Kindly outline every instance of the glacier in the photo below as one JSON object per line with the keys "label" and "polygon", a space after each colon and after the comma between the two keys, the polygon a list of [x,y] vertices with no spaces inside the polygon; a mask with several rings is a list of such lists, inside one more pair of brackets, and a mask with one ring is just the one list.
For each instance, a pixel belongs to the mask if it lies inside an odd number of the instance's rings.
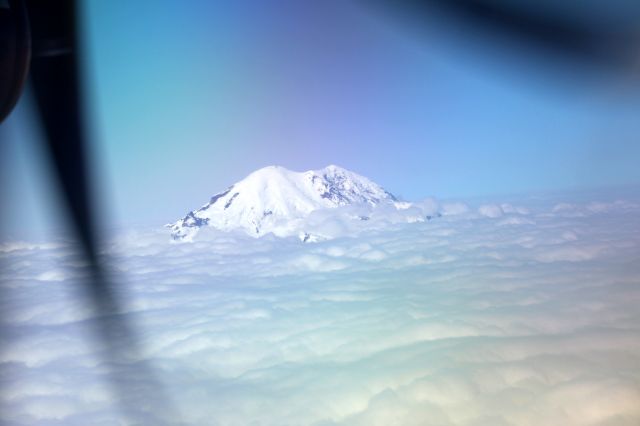
{"label": "glacier", "polygon": [[[240,230],[256,238],[271,233],[279,237],[297,235],[302,241],[316,241],[331,238],[331,232],[310,229],[318,221],[311,217],[312,213],[331,211],[332,215],[339,215],[362,221],[369,220],[372,211],[378,208],[397,210],[409,210],[412,204],[398,200],[395,196],[367,178],[335,165],[331,165],[322,169],[299,172],[292,171],[280,166],[268,166],[255,171],[242,180],[215,195],[199,209],[190,211],[181,219],[165,226],[171,229],[172,238],[177,241],[191,241],[202,227],[210,227],[223,231]],[[416,219],[413,211],[406,211],[407,221],[424,220],[424,215],[418,214],[423,219]]]}

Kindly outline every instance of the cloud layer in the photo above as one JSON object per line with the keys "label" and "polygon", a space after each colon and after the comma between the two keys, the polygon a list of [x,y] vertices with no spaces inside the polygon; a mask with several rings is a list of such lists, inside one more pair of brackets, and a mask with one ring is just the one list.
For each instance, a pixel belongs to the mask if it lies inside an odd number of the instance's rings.
{"label": "cloud layer", "polygon": [[[126,302],[127,315],[139,332],[144,359],[149,360],[180,412],[171,419],[152,403],[140,407],[139,422],[151,424],[274,425],[634,425],[640,423],[640,310],[640,207],[632,200],[564,201],[533,199],[520,202],[473,205],[426,201],[419,212],[440,211],[443,216],[412,223],[380,218],[358,222],[358,229],[343,228],[354,221],[315,217],[316,224],[344,236],[311,244],[268,236],[260,239],[205,231],[195,243],[175,244],[161,231],[127,232],[113,239],[105,250]],[[110,393],[101,345],[93,341],[87,326],[93,314],[76,290],[85,278],[83,266],[64,242],[53,244],[7,243],[0,245],[3,291],[1,305],[4,327],[0,349],[1,420],[9,424],[121,424],[118,401],[126,396]],[[130,379],[132,392],[136,389],[135,373]]]}

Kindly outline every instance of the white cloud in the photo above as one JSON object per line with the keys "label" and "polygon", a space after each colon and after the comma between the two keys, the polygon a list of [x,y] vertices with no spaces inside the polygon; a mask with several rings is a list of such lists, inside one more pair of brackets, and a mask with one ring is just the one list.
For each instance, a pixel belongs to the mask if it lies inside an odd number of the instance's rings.
{"label": "white cloud", "polygon": [[442,215],[457,215],[466,213],[469,211],[469,207],[465,204],[460,202],[455,202],[451,203],[446,203],[442,205]]}
{"label": "white cloud", "polygon": [[530,210],[526,208],[521,206],[513,206],[512,204],[508,203],[504,203],[500,205],[501,210],[505,213],[509,214],[510,213],[516,213],[522,215],[526,215],[530,214]]}
{"label": "white cloud", "polygon": [[[186,424],[253,425],[299,424],[304,425],[630,425],[640,423],[640,379],[635,372],[640,362],[640,331],[638,327],[640,218],[638,204],[628,200],[575,202],[496,203],[479,206],[430,200],[398,212],[384,212],[363,222],[343,219],[357,212],[345,210],[342,218],[315,214],[310,223],[336,238],[306,245],[294,237],[282,239],[269,235],[257,240],[238,233],[201,232],[194,243],[172,244],[164,231],[131,231],[114,238],[104,249],[124,296],[125,308],[139,333],[143,354],[127,354],[150,360]],[[102,345],[95,345],[87,328],[93,314],[76,292],[86,278],[82,268],[65,244],[4,243],[1,251],[3,295],[0,301],[4,331],[0,336],[0,373],[4,384],[0,394],[0,422],[19,425],[46,424],[117,424],[119,397],[110,392]],[[142,424],[177,423],[152,396],[149,406],[139,405]],[[139,377],[134,363],[125,379],[135,401]],[[441,212],[444,216],[407,224],[407,216]]]}
{"label": "white cloud", "polygon": [[498,205],[494,204],[487,204],[479,207],[478,211],[480,215],[485,216],[491,218],[497,218],[502,216],[503,212],[502,208]]}

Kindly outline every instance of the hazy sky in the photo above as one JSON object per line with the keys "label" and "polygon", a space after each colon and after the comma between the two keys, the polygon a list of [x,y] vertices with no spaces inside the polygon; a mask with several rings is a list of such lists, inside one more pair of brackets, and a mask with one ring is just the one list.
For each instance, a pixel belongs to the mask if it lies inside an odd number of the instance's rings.
{"label": "hazy sky", "polygon": [[[89,1],[85,10],[89,77],[95,130],[94,138],[102,179],[101,199],[117,224],[163,224],[206,202],[209,197],[256,169],[274,163],[299,171],[337,164],[367,176],[403,198],[418,199],[426,196],[453,197],[639,183],[640,90],[617,75],[601,75],[532,54],[507,50],[444,28],[436,28],[421,35],[349,1],[206,2],[171,2]],[[32,227],[35,220],[25,220],[31,210],[51,210],[36,175],[44,169],[36,160],[35,129],[23,102],[8,124],[4,173],[17,222],[11,228]]]}

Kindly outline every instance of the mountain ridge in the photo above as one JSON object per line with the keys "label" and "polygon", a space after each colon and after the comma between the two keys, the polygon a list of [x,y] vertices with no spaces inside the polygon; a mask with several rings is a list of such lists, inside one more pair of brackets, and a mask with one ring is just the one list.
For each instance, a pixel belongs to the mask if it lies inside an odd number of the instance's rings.
{"label": "mountain ridge", "polygon": [[253,172],[243,179],[211,197],[209,201],[198,209],[190,211],[182,218],[165,226],[170,227],[173,240],[191,240],[200,228],[209,226],[224,231],[240,229],[253,236],[259,237],[271,232],[279,236],[291,235],[299,231],[299,226],[310,213],[319,210],[352,205],[364,205],[372,207],[382,204],[393,204],[402,209],[405,203],[399,201],[395,196],[367,178],[335,165],[330,165],[322,169],[299,172],[292,171],[280,166],[267,166]]}

